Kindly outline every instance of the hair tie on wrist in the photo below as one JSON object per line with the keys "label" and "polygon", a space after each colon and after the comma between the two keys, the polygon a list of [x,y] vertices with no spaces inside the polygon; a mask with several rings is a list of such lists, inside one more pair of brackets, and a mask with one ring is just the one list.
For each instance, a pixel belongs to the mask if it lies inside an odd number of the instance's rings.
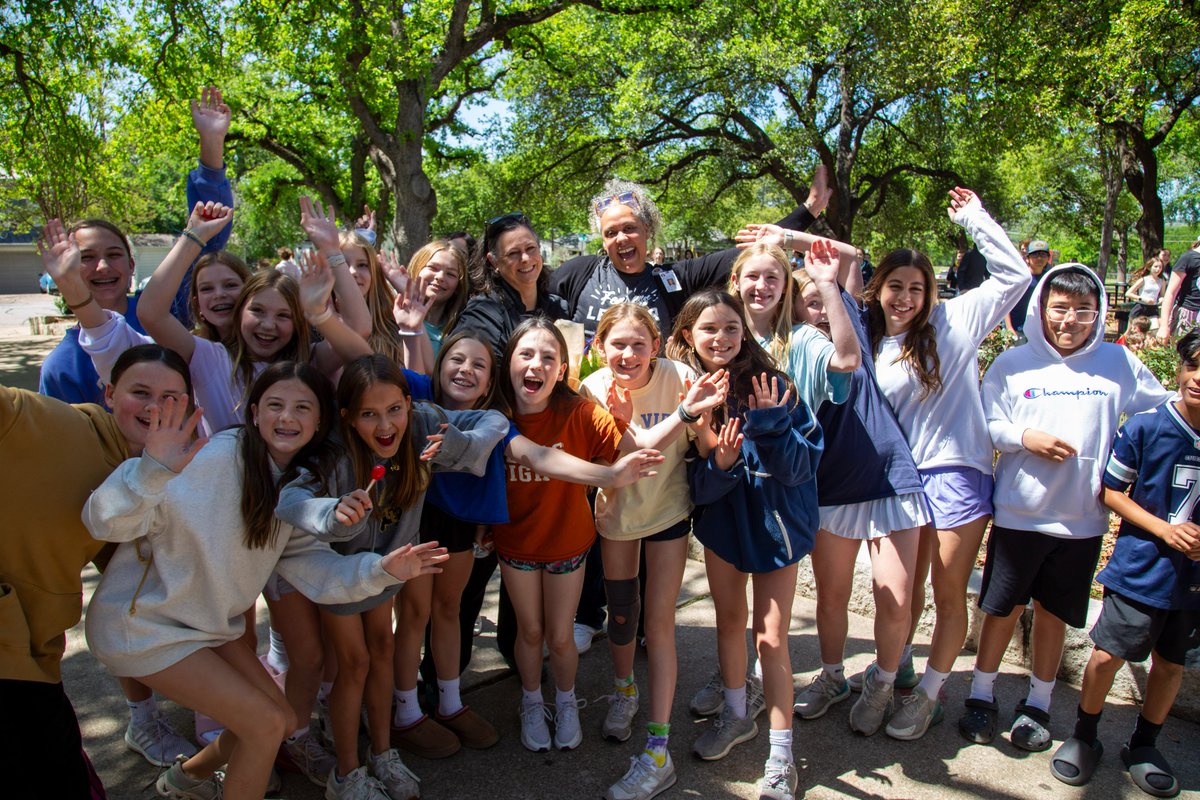
{"label": "hair tie on wrist", "polygon": [[692,414],[687,411],[683,402],[681,402],[677,408],[677,412],[682,420],[687,424],[692,424],[698,421],[702,416],[697,414]]}
{"label": "hair tie on wrist", "polygon": [[403,329],[397,329],[397,335],[403,337],[414,337],[419,336],[424,332],[419,330],[417,331],[407,331]]}
{"label": "hair tie on wrist", "polygon": [[207,243],[200,239],[193,230],[189,228],[185,228],[181,233],[181,235],[187,238],[203,249]]}
{"label": "hair tie on wrist", "polygon": [[94,301],[94,295],[90,290],[85,299],[75,304],[66,303],[66,306],[69,310],[74,311],[82,308]]}
{"label": "hair tie on wrist", "polygon": [[308,317],[308,322],[310,326],[318,326],[328,321],[334,314],[332,307],[327,305],[323,312],[315,316]]}

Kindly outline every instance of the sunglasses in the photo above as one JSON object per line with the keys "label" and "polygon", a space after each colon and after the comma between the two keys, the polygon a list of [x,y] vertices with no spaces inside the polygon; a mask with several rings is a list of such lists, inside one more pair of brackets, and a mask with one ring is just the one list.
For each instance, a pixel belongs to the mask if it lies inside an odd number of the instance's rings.
{"label": "sunglasses", "polygon": [[599,200],[594,203],[594,208],[597,215],[601,214],[605,210],[614,203],[624,205],[634,209],[640,209],[640,204],[632,191],[627,191],[621,193],[608,196]]}
{"label": "sunglasses", "polygon": [[489,240],[503,232],[519,226],[532,227],[528,217],[522,212],[510,212],[490,219],[485,222],[485,239]]}

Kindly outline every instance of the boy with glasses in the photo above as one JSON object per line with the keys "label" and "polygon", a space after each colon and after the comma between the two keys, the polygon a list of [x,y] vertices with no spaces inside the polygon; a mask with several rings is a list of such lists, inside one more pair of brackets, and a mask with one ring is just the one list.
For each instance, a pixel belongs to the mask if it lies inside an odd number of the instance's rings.
{"label": "boy with glasses", "polygon": [[958,729],[970,742],[989,743],[994,738],[999,714],[993,688],[1000,662],[1017,622],[1030,598],[1034,601],[1032,676],[1027,697],[1016,705],[1010,738],[1015,746],[1038,753],[1052,745],[1048,729],[1051,694],[1061,658],[1066,624],[1079,628],[1085,624],[1092,581],[1109,515],[1099,499],[1101,479],[1111,440],[1122,417],[1153,409],[1169,397],[1154,375],[1127,348],[1103,342],[1106,296],[1099,278],[1085,265],[1070,263],[1051,268],[1041,280],[1028,310],[1024,330],[1029,342],[999,355],[982,383],[982,400],[990,434],[1001,455],[995,467],[994,518],[988,545],[979,604],[984,613],[971,693]]}

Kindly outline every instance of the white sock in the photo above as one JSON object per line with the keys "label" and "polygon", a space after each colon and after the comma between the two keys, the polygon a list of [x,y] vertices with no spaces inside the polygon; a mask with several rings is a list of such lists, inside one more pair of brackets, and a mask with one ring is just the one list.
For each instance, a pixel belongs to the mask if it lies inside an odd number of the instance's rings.
{"label": "white sock", "polygon": [[148,699],[140,701],[133,701],[126,699],[127,704],[131,712],[131,722],[135,727],[147,724],[157,715],[158,709],[156,701],[153,694]]}
{"label": "white sock", "polygon": [[333,686],[333,682],[322,681],[318,691],[317,698],[319,702],[326,703]]}
{"label": "white sock", "polygon": [[417,688],[407,690],[394,690],[396,705],[394,717],[394,726],[403,728],[417,723],[423,715],[419,704]]}
{"label": "white sock", "polygon": [[1049,711],[1052,698],[1052,692],[1056,682],[1055,680],[1047,681],[1043,681],[1031,674],[1030,679],[1030,687],[1028,696],[1026,700],[1026,704],[1047,712]]}
{"label": "white sock", "polygon": [[574,687],[565,691],[556,688],[556,707],[560,708],[569,705],[573,705],[577,703]]}
{"label": "white sock", "polygon": [[439,696],[439,713],[444,717],[448,717],[460,711],[463,707],[460,694],[460,678],[444,681],[440,679],[437,680]]}
{"label": "white sock", "polygon": [[839,684],[845,679],[843,662],[839,662],[831,664],[822,662],[822,670],[827,676]]}
{"label": "white sock", "polygon": [[769,742],[770,746],[769,757],[783,759],[790,763],[793,762],[792,741],[793,730],[789,728],[790,729],[778,730],[773,729],[769,730]]}
{"label": "white sock", "polygon": [[522,689],[523,697],[523,704],[528,705],[541,705],[545,702],[540,688],[531,691]]}
{"label": "white sock", "polygon": [[282,635],[273,628],[269,628],[269,650],[267,656],[268,664],[278,672],[284,672],[288,670],[289,666],[289,660],[285,644]]}
{"label": "white sock", "polygon": [[927,697],[934,699],[937,698],[949,676],[950,672],[940,672],[927,665],[925,672],[917,688],[923,691]]}
{"label": "white sock", "polygon": [[879,682],[886,685],[895,685],[896,671],[887,671],[880,667],[877,662],[873,677]]}
{"label": "white sock", "polygon": [[747,716],[747,698],[746,685],[744,684],[736,688],[724,687],[723,691],[726,705],[737,719],[742,719]]}
{"label": "white sock", "polygon": [[903,665],[907,664],[912,665],[912,644],[906,644],[903,649],[900,664]]}
{"label": "white sock", "polygon": [[752,674],[761,682],[763,675],[761,660],[756,657],[753,665]]}
{"label": "white sock", "polygon": [[971,690],[969,699],[993,702],[994,698],[993,688],[998,672],[985,673],[976,668],[974,668]]}
{"label": "white sock", "polygon": [[309,727],[307,725],[293,732],[286,740],[290,742],[294,742],[309,732]]}

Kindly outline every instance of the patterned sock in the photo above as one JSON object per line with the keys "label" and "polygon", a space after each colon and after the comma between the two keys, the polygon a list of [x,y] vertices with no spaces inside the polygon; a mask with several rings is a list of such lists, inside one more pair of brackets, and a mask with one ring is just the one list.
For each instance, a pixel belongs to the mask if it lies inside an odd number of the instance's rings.
{"label": "patterned sock", "polygon": [[634,676],[631,672],[626,678],[614,678],[614,687],[616,692],[628,697],[632,697],[637,695],[637,688],[634,680]]}
{"label": "patterned sock", "polygon": [[657,723],[651,722],[647,724],[648,736],[643,755],[648,756],[658,768],[664,767],[666,762],[668,742],[670,727],[669,723]]}
{"label": "patterned sock", "polygon": [[769,732],[769,740],[770,748],[769,757],[783,759],[790,763],[794,760],[792,749],[792,728],[780,730],[771,729]]}

